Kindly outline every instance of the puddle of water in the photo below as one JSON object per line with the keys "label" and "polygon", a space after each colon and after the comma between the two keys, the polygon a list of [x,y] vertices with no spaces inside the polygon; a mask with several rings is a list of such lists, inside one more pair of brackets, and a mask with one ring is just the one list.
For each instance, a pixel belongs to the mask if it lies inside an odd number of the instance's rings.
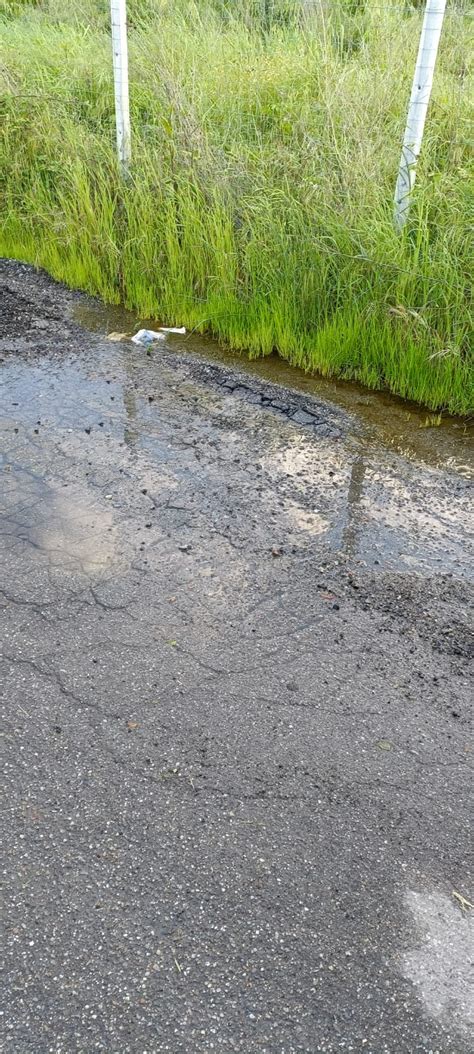
{"label": "puddle of water", "polygon": [[[207,361],[232,365],[254,377],[333,402],[363,423],[367,442],[374,441],[406,457],[419,459],[427,464],[453,471],[469,479],[473,473],[474,422],[443,416],[439,425],[431,423],[437,416],[414,404],[398,398],[386,392],[371,392],[354,383],[327,379],[305,373],[290,365],[275,354],[254,360],[222,348],[210,338],[190,333],[186,337],[172,336],[167,338],[167,350],[190,354]],[[74,319],[90,331],[105,335],[111,332],[132,333],[142,326],[155,329],[159,323],[155,320],[137,318],[133,313],[117,305],[104,305],[97,301],[81,302],[73,307]]]}
{"label": "puddle of water", "polygon": [[[357,427],[349,443],[297,429],[289,419],[258,410],[243,400],[192,380],[187,364],[147,356],[142,349],[111,344],[90,347],[88,354],[38,359],[33,364],[17,357],[3,366],[4,429],[9,461],[3,493],[8,536],[30,544],[50,566],[100,575],[106,567],[122,562],[123,522],[127,522],[134,544],[151,538],[150,527],[170,538],[190,524],[209,537],[231,538],[243,552],[257,546],[305,549],[317,538],[352,562],[391,571],[411,570],[423,574],[450,570],[457,578],[469,574],[468,543],[468,484],[457,476],[388,451]],[[173,346],[188,351],[185,341],[173,339]],[[157,502],[152,515],[146,495]],[[238,515],[247,501],[248,517]]]}

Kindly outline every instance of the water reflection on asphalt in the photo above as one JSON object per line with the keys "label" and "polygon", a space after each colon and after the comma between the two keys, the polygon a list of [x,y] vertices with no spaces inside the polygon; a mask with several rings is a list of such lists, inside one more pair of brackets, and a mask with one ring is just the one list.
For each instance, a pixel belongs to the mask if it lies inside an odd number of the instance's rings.
{"label": "water reflection on asphalt", "polygon": [[[426,440],[423,434],[423,456],[413,451],[415,431],[410,430],[404,452],[384,440],[387,416],[376,396],[372,397],[380,417],[376,429],[367,429],[366,417],[343,413],[348,425],[339,437],[313,434],[265,408],[253,406],[227,390],[216,390],[195,379],[180,356],[150,357],[132,345],[96,345],[82,357],[42,358],[32,363],[11,359],[3,367],[5,475],[10,484],[3,494],[11,518],[12,504],[22,510],[14,528],[53,560],[98,566],[111,560],[114,526],[121,500],[118,484],[138,463],[144,492],[153,493],[155,505],[179,502],[190,521],[212,529],[216,496],[230,537],[235,533],[235,545],[262,544],[266,530],[289,546],[304,547],[319,536],[343,557],[378,569],[452,572],[457,576],[468,574],[469,490],[465,480],[469,438],[452,423],[437,433],[450,463],[443,468],[424,456]],[[246,477],[258,510],[249,507],[245,528],[233,523],[234,505],[245,503]],[[251,367],[265,377],[276,369],[267,360]],[[168,345],[179,353],[184,342],[174,339]],[[61,538],[69,538],[67,555]],[[118,320],[107,317],[107,326]],[[318,390],[322,382],[311,382]]]}

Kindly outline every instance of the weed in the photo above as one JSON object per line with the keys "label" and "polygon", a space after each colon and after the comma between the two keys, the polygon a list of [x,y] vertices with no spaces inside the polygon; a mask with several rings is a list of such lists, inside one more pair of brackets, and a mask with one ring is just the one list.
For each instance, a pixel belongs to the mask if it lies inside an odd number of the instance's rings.
{"label": "weed", "polygon": [[303,369],[351,379],[419,401],[431,409],[466,414],[473,405],[471,282],[468,215],[472,203],[468,151],[470,29],[463,8],[451,6],[447,14],[410,221],[399,237],[392,223],[392,198],[421,17],[419,9],[372,0],[332,0],[315,6],[290,0],[200,0],[129,0],[129,36],[134,163],[128,183],[120,181],[115,158],[112,69],[108,6],[101,0],[44,0],[40,6],[2,0],[3,112],[0,170],[3,186],[0,252],[44,266],[54,277],[149,317],[210,331],[223,343],[257,357],[274,351]]}

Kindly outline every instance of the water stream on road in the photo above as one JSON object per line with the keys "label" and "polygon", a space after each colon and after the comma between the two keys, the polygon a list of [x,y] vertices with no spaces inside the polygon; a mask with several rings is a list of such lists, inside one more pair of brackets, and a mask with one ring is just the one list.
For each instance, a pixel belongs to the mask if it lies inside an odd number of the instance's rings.
{"label": "water stream on road", "polygon": [[[275,354],[253,360],[221,347],[214,340],[195,333],[184,336],[169,336],[166,349],[191,354],[208,361],[236,367],[252,376],[334,403],[363,422],[366,441],[374,440],[404,456],[419,459],[427,464],[453,471],[467,478],[473,477],[474,420],[465,421],[444,415],[440,418],[427,410],[385,392],[370,391],[353,382],[345,382],[308,374],[292,366]],[[113,332],[132,333],[142,326],[156,330],[158,324],[152,320],[139,319],[131,312],[120,306],[104,304],[90,300],[75,304],[73,315],[76,321],[91,331],[103,335]]]}
{"label": "water stream on road", "polygon": [[[437,427],[425,427],[429,413],[384,394],[366,392],[356,386],[303,375],[274,356],[250,362],[199,336],[170,336],[150,354],[132,343],[90,342],[79,332],[59,340],[58,348],[29,358],[15,354],[3,364],[4,509],[8,530],[21,546],[32,546],[54,574],[99,572],[128,563],[117,526],[126,519],[139,556],[162,536],[174,538],[179,550],[192,546],[196,527],[210,538],[217,533],[245,561],[247,553],[276,550],[288,554],[330,551],[335,558],[378,571],[452,574],[456,578],[470,576],[469,524],[471,515],[469,484],[472,429],[459,420],[446,419]],[[73,308],[74,320],[101,337],[116,331],[134,332],[138,321],[128,312],[81,299]],[[314,408],[316,427],[300,427],[294,406]],[[244,385],[246,375],[258,392],[276,392],[275,406],[291,402],[287,415]],[[213,361],[233,370],[208,371]]]}

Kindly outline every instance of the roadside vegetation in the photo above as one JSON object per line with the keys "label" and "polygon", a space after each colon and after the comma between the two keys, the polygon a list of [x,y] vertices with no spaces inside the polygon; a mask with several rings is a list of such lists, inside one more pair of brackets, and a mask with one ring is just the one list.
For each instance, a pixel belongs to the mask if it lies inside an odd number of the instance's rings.
{"label": "roadside vegetation", "polygon": [[297,366],[391,390],[434,409],[466,414],[474,407],[472,285],[469,215],[473,201],[470,155],[472,21],[462,4],[451,3],[446,18],[411,217],[401,236],[395,232],[392,219],[393,193],[421,23],[420,7],[391,0],[298,0],[128,0],[133,163],[129,181],[121,183],[115,159],[115,128],[108,0],[46,0],[35,5],[15,0],[0,0],[2,144],[1,148],[2,212],[0,253],[41,265],[58,279],[149,316],[210,332],[224,343],[258,357],[274,351]]}

